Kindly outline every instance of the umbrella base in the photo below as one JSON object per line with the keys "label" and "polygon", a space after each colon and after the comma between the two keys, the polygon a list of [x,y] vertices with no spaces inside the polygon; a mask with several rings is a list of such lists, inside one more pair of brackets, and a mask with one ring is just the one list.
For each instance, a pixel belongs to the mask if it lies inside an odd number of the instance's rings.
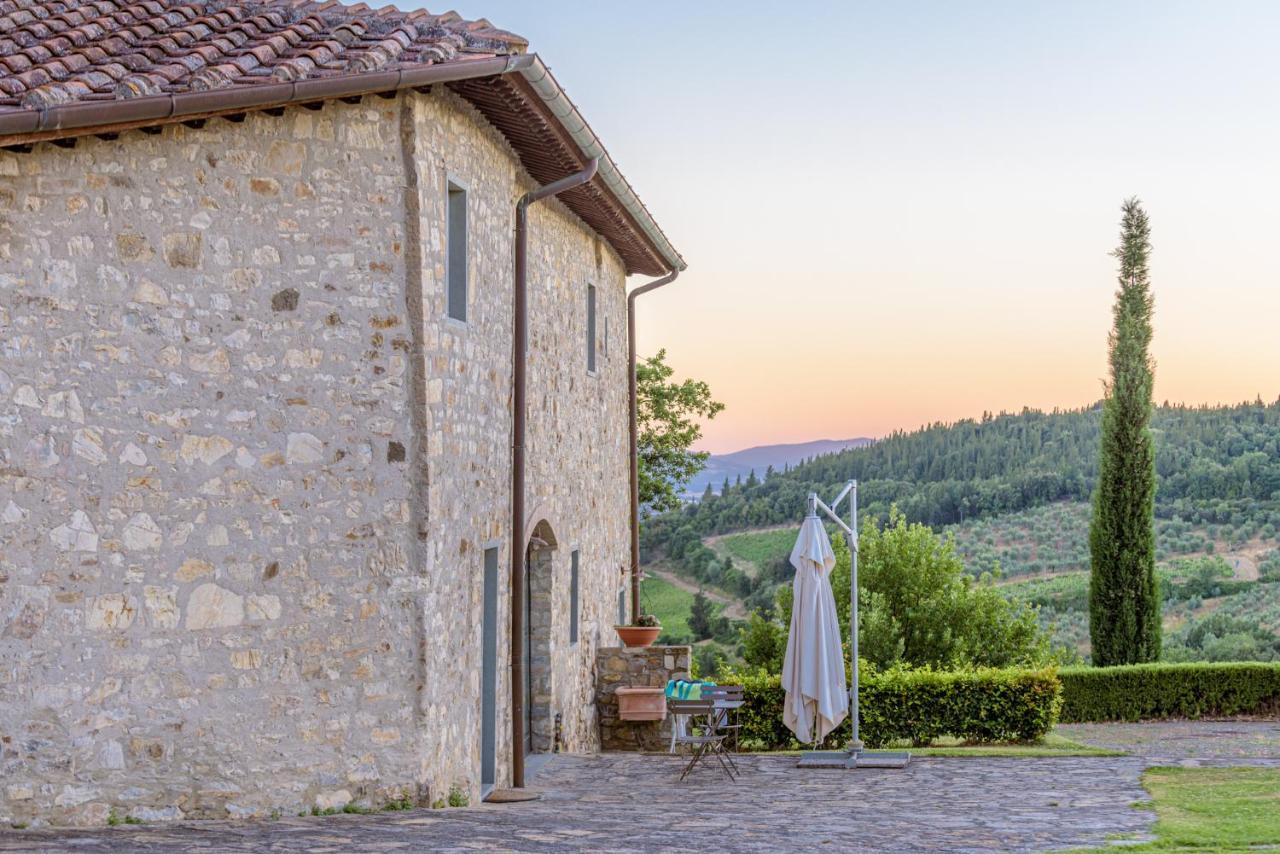
{"label": "umbrella base", "polygon": [[912,754],[905,752],[872,752],[824,751],[803,752],[796,766],[803,768],[829,768],[840,769],[869,768],[900,769],[905,768],[910,760]]}

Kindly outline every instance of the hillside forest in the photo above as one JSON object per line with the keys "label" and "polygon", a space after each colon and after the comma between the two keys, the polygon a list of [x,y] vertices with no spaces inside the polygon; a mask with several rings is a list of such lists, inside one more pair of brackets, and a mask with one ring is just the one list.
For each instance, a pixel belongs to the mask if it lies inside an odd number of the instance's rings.
{"label": "hillside forest", "polygon": [[[777,591],[793,577],[787,558],[810,490],[832,498],[849,478],[859,480],[860,518],[883,524],[895,506],[907,521],[923,523],[951,540],[969,575],[993,586],[1012,601],[1032,606],[1059,647],[1088,659],[1088,503],[1097,474],[1100,411],[1096,406],[1078,410],[1003,414],[895,433],[871,445],[813,458],[785,471],[753,473],[679,509],[646,519],[642,532],[642,559],[646,568],[645,596],[661,593],[668,640],[699,640],[703,664],[742,658],[744,620],[752,613],[775,619]],[[1151,423],[1157,451],[1156,538],[1167,647],[1164,657],[1171,660],[1280,659],[1280,400],[1217,407],[1157,406]],[[696,603],[698,632],[690,632],[684,616]]]}

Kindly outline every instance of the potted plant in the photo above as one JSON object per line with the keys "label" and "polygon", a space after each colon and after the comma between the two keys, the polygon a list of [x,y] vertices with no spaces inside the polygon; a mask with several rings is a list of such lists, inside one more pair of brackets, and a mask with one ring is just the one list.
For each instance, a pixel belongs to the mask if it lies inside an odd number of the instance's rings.
{"label": "potted plant", "polygon": [[624,645],[630,648],[642,648],[650,646],[657,638],[661,631],[661,626],[656,617],[652,615],[646,614],[637,617],[632,624],[615,626],[616,630]]}

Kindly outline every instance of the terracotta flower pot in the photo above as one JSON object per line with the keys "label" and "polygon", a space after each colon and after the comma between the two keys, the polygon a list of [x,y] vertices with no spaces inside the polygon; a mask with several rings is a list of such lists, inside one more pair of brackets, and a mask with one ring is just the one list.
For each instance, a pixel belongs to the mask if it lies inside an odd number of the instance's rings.
{"label": "terracotta flower pot", "polygon": [[616,691],[619,719],[631,721],[660,721],[665,719],[667,714],[666,699],[664,689],[660,687],[619,687]]}
{"label": "terracotta flower pot", "polygon": [[661,632],[661,626],[615,626],[615,630],[626,647],[641,648],[650,646],[657,638]]}

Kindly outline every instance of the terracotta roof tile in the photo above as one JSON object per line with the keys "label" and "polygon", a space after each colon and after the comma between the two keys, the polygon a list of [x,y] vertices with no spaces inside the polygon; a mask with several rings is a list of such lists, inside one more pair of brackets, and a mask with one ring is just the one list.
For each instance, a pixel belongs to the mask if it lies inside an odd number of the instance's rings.
{"label": "terracotta roof tile", "polygon": [[0,0],[0,94],[18,98],[18,103],[0,103],[0,113],[17,109],[41,109],[109,92],[118,99],[390,70],[405,66],[441,63],[469,56],[497,56],[524,51],[525,40],[480,21],[467,21],[452,13],[434,15],[422,9],[406,13],[388,5],[373,11],[369,6],[297,0]]}
{"label": "terracotta roof tile", "polygon": [[[231,114],[231,107],[274,105],[286,100],[307,103],[348,93],[369,94],[412,85],[407,79],[436,79],[471,103],[508,139],[531,177],[543,184],[582,168],[588,158],[560,117],[521,75],[533,67],[544,82],[551,76],[535,57],[523,57],[518,74],[508,56],[525,53],[527,42],[482,20],[468,21],[453,12],[438,14],[314,0],[0,0],[0,140],[23,149],[27,142],[93,132],[95,128],[127,128],[197,116]],[[611,162],[615,177],[608,187],[599,179],[563,194],[561,200],[615,247],[629,271],[658,275],[682,262]]]}

